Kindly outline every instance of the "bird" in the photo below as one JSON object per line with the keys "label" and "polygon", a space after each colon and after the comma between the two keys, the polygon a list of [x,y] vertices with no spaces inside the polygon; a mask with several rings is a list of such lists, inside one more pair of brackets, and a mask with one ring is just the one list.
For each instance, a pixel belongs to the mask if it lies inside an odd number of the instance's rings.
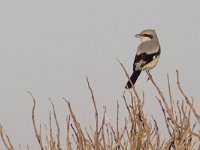
{"label": "bird", "polygon": [[144,30],[138,34],[134,35],[141,40],[141,44],[138,46],[134,61],[133,66],[133,72],[130,78],[125,87],[126,89],[130,89],[135,83],[142,71],[147,71],[148,74],[149,72],[149,70],[153,69],[157,64],[159,60],[161,52],[161,49],[157,35],[155,30],[151,29],[146,29]]}

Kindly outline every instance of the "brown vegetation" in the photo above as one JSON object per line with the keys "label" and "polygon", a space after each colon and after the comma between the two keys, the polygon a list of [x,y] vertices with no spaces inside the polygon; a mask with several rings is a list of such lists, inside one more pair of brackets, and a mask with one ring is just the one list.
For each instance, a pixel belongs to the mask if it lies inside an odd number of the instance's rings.
{"label": "brown vegetation", "polygon": [[[200,116],[193,104],[193,100],[190,100],[184,92],[180,85],[178,70],[177,72],[177,85],[183,100],[181,101],[174,99],[171,92],[171,88],[168,75],[167,77],[168,83],[169,99],[163,96],[163,94],[161,90],[155,82],[149,72],[148,74],[150,82],[151,81],[158,93],[156,99],[160,106],[163,114],[162,118],[165,124],[170,138],[162,140],[161,138],[162,132],[157,124],[157,121],[153,119],[153,124],[150,122],[151,118],[147,118],[144,112],[144,96],[140,97],[134,86],[129,92],[132,98],[128,101],[124,93],[123,96],[124,101],[128,115],[125,119],[124,117],[125,122],[123,127],[119,127],[119,104],[117,103],[116,125],[114,125],[110,122],[106,120],[106,108],[104,106],[103,119],[99,121],[99,117],[94,95],[93,91],[90,85],[88,78],[86,77],[88,87],[90,91],[95,112],[94,111],[96,125],[94,132],[91,128],[91,135],[86,128],[82,129],[74,113],[70,102],[64,98],[67,104],[70,114],[67,118],[66,124],[67,126],[66,131],[66,139],[61,139],[66,141],[66,145],[61,147],[60,130],[59,124],[58,122],[54,105],[50,99],[52,107],[53,117],[57,128],[56,135],[53,135],[52,128],[52,116],[50,112],[49,117],[49,130],[46,136],[41,130],[41,125],[38,127],[35,120],[35,111],[36,101],[30,92],[33,101],[32,114],[32,122],[36,138],[41,150],[47,149],[52,150],[58,150],[65,149],[70,150],[74,149],[87,150],[97,149],[110,150],[125,150],[129,149],[134,150],[149,150],[147,149],[156,150],[167,150],[171,149],[182,150],[189,150],[199,147],[200,132],[198,128],[200,124]],[[0,123],[0,135],[5,147],[9,150],[13,150],[15,149],[6,133],[3,129],[3,127]],[[191,120],[191,114],[195,117],[196,123]],[[125,72],[128,78],[128,75],[123,65],[119,62]],[[46,137],[46,141],[42,138],[42,137]],[[26,149],[30,149],[28,145]],[[73,133],[69,134],[71,130]]]}

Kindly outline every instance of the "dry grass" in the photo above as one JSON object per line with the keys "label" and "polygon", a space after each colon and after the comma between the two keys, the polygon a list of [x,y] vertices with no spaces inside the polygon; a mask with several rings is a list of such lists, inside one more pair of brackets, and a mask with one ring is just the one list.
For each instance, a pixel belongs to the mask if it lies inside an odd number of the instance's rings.
{"label": "dry grass", "polygon": [[[195,148],[193,147],[200,147],[199,141],[200,137],[199,127],[200,123],[200,116],[193,104],[193,100],[187,97],[181,86],[178,71],[177,72],[177,86],[182,96],[183,101],[175,100],[171,91],[171,87],[168,75],[167,77],[168,83],[168,90],[169,98],[164,97],[163,93],[150,74],[148,73],[149,78],[159,95],[155,98],[159,104],[163,115],[161,119],[164,121],[170,138],[162,140],[161,136],[165,130],[159,128],[156,120],[147,117],[144,112],[144,95],[140,97],[134,87],[129,92],[131,97],[129,100],[123,93],[123,98],[128,115],[124,120],[125,120],[124,126],[119,127],[119,105],[117,101],[116,125],[106,120],[106,108],[104,106],[103,119],[99,121],[99,117],[94,94],[87,77],[86,78],[87,84],[91,94],[92,102],[94,106],[95,124],[95,130],[90,129],[92,133],[90,134],[86,128],[82,129],[73,111],[70,101],[64,98],[68,107],[70,113],[66,122],[66,139],[60,139],[60,130],[59,123],[57,119],[55,107],[51,100],[50,101],[52,106],[53,118],[55,122],[57,130],[55,132],[55,136],[52,128],[52,115],[50,111],[49,116],[49,126],[48,124],[49,132],[47,129],[46,133],[41,132],[41,125],[37,126],[35,119],[35,114],[36,100],[30,92],[33,101],[32,114],[32,121],[36,139],[41,150],[47,149],[50,150],[58,150],[65,149],[70,150],[74,149],[87,150],[98,149],[107,150],[141,150],[139,149],[146,150],[150,149],[153,150],[167,150],[171,149],[182,150],[190,150]],[[0,123],[0,133],[1,139],[6,149],[11,150],[15,149],[9,137],[4,130],[2,125]],[[195,117],[196,123],[191,120],[191,114]],[[129,77],[123,65],[119,62],[125,72],[127,77]],[[61,142],[66,141],[65,146],[61,146]],[[27,149],[32,149],[28,146],[27,144]],[[153,124],[150,122],[153,120]],[[47,137],[45,139],[41,137]]]}

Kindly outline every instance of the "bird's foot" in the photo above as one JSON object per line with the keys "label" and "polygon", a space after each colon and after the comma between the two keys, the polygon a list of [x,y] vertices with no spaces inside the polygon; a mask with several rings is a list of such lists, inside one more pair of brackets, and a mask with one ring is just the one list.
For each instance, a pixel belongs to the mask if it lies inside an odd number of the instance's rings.
{"label": "bird's foot", "polygon": [[152,80],[152,76],[149,71],[146,71],[146,72],[148,76],[147,81]]}
{"label": "bird's foot", "polygon": [[151,80],[152,78],[151,74],[147,79],[147,81]]}

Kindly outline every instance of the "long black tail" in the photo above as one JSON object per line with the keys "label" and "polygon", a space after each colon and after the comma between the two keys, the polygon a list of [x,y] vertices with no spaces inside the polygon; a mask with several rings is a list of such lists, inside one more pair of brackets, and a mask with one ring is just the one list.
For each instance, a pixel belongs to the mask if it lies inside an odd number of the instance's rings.
{"label": "long black tail", "polygon": [[[133,86],[134,85],[141,72],[140,70],[138,71],[134,71],[130,78],[131,81],[131,82],[129,81],[127,83],[125,87],[127,89],[128,89],[132,88],[132,85],[133,83]],[[131,83],[132,82],[132,83],[131,85]]]}

